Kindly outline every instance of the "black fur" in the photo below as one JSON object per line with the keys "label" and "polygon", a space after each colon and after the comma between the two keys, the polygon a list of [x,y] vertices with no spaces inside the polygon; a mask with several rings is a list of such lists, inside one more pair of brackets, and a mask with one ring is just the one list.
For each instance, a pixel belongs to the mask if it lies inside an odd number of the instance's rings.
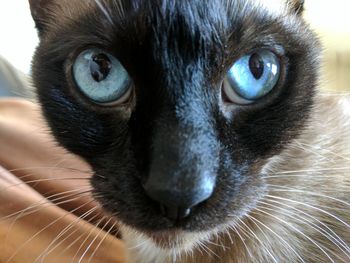
{"label": "black fur", "polygon": [[[71,151],[85,158],[92,166],[95,172],[104,177],[94,176],[92,182],[96,194],[104,196],[98,199],[107,210],[113,213],[124,223],[146,232],[165,230],[177,227],[191,231],[206,230],[226,222],[229,214],[241,215],[252,208],[265,191],[265,186],[259,171],[269,157],[279,153],[292,139],[296,138],[307,121],[309,112],[312,106],[318,66],[317,53],[319,49],[317,41],[301,20],[289,19],[295,14],[272,15],[255,6],[254,1],[244,10],[245,0],[195,0],[191,1],[139,0],[123,1],[124,15],[120,14],[111,1],[104,2],[113,20],[112,25],[95,5],[88,8],[86,13],[71,17],[63,13],[61,20],[50,21],[60,26],[52,26],[44,33],[33,63],[34,80],[45,115],[58,142]],[[93,104],[78,92],[71,75],[72,65],[79,52],[88,46],[95,46],[108,50],[121,61],[132,77],[135,92],[132,101],[125,107],[105,108]],[[274,91],[254,104],[246,106],[233,106],[224,102],[221,93],[221,85],[227,71],[236,59],[258,48],[268,48],[280,57],[283,67],[281,79]],[[186,176],[199,173],[205,169],[216,179],[215,192],[210,199],[196,207],[191,216],[179,222],[174,222],[162,216],[158,206],[145,195],[142,185],[152,171],[170,174],[180,173]],[[290,21],[297,21],[298,26],[294,26]]]}

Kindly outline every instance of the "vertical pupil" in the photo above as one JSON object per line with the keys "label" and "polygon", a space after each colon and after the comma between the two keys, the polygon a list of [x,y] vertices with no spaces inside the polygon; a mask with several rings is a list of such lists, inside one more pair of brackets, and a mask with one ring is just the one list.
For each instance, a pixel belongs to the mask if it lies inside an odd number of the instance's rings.
{"label": "vertical pupil", "polygon": [[90,69],[91,75],[96,82],[100,82],[106,79],[109,74],[112,67],[111,61],[110,60],[106,54],[100,53],[101,54],[97,54],[93,55],[90,61]]}
{"label": "vertical pupil", "polygon": [[249,64],[250,70],[255,78],[255,79],[259,80],[262,76],[264,72],[264,63],[260,55],[256,53],[255,53],[250,57]]}

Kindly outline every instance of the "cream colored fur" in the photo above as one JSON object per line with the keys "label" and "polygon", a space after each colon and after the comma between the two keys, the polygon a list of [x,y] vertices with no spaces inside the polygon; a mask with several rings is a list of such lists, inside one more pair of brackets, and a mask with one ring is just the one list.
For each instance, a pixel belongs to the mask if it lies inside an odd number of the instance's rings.
{"label": "cream colored fur", "polygon": [[[173,243],[173,249],[161,247],[155,244],[152,239],[123,225],[121,229],[124,241],[129,249],[129,263],[201,263],[220,262],[224,263],[275,262],[350,262],[350,102],[350,96],[318,95],[310,119],[298,138],[293,141],[281,154],[270,159],[261,171],[269,189],[267,194],[253,211],[241,218],[232,217],[227,224],[219,227],[208,233],[180,233],[169,237]],[[285,0],[251,0],[246,3],[259,5],[275,16],[286,15],[289,6],[296,7],[298,0]],[[80,5],[67,0],[62,0],[62,8],[72,7],[71,12],[63,12],[67,17],[82,14],[89,8],[85,1],[79,1]],[[296,15],[290,15],[287,26],[294,26],[299,23]],[[108,12],[100,5],[101,12],[108,18]],[[122,14],[122,2],[115,1]],[[61,18],[61,10],[56,10],[57,16]],[[90,4],[99,3],[91,0]],[[60,26],[53,23],[51,27]]]}
{"label": "cream colored fur", "polygon": [[232,218],[231,222],[221,229],[217,229],[211,233],[189,234],[180,234],[176,237],[182,241],[173,249],[163,249],[153,243],[151,239],[126,227],[121,228],[129,251],[129,263],[197,263],[223,262],[221,263],[278,262],[350,262],[350,256],[350,96],[319,95],[310,120],[300,136],[291,143],[289,147],[279,155],[270,159],[263,169],[266,182],[269,186],[268,194],[259,203],[258,207],[243,218]]}

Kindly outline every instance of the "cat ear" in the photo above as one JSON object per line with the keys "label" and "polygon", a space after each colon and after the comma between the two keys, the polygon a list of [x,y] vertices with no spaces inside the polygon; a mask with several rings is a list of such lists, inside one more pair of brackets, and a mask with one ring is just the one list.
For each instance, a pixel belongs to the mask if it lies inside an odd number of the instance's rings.
{"label": "cat ear", "polygon": [[296,14],[299,15],[301,15],[303,13],[304,9],[304,2],[306,1],[302,0],[288,0],[287,3],[288,7],[290,7],[291,11]]}
{"label": "cat ear", "polygon": [[50,5],[55,0],[29,0],[30,7],[32,16],[35,22],[37,30],[38,30],[40,36],[44,33],[46,25],[47,25],[49,17]]}

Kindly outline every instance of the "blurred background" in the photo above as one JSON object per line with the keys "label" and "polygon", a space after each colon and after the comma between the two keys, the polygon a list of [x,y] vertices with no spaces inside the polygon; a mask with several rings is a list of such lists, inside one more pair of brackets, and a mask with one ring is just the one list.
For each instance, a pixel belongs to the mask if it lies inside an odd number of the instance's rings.
{"label": "blurred background", "polygon": [[[327,90],[346,91],[350,91],[350,0],[306,0],[306,18],[319,35],[324,45],[324,59],[322,87]],[[25,73],[29,73],[31,57],[38,41],[35,29],[30,14],[28,0],[0,0],[0,55],[4,57],[17,68]]]}

